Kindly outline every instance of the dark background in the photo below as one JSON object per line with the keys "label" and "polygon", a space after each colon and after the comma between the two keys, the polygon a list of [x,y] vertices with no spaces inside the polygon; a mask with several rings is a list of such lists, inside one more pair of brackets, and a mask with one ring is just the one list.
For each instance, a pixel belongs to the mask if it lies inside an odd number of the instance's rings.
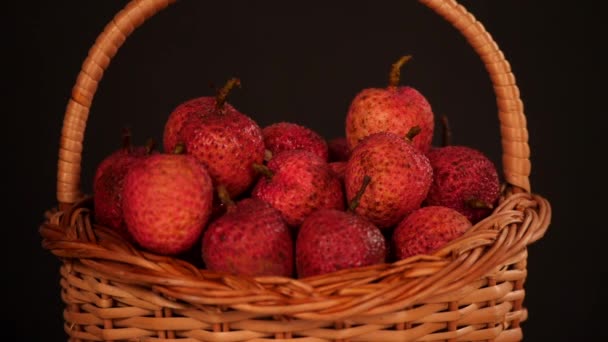
{"label": "dark background", "polygon": [[[385,87],[390,64],[406,53],[415,57],[402,71],[402,84],[414,86],[427,97],[437,115],[444,114],[450,117],[455,144],[466,144],[483,150],[500,166],[501,149],[494,94],[482,63],[461,36],[437,15],[415,1],[314,1],[296,2],[266,1],[182,1],[153,17],[129,38],[107,70],[94,100],[84,142],[82,190],[89,193],[94,164],[118,146],[121,127],[132,126],[136,143],[142,143],[150,136],[160,141],[164,120],[175,105],[192,97],[215,94],[210,85],[220,86],[230,77],[239,76],[244,86],[233,93],[228,101],[263,125],[282,120],[295,122],[311,127],[328,138],[343,134],[343,120],[350,100],[364,87]],[[545,237],[529,247],[525,303],[530,316],[523,326],[526,341],[572,341],[593,337],[608,337],[604,326],[606,290],[599,277],[607,275],[604,253],[606,223],[599,218],[604,200],[604,169],[598,165],[605,155],[601,119],[606,113],[604,59],[599,50],[603,41],[599,10],[584,2],[505,0],[461,2],[486,26],[508,58],[522,93],[530,136],[533,191],[551,200],[554,218]],[[4,164],[7,209],[5,217],[3,258],[10,271],[3,282],[5,303],[2,320],[16,340],[65,341],[58,279],[59,260],[41,247],[38,231],[44,211],[54,206],[58,143],[64,110],[80,66],[97,35],[126,1],[77,1],[55,0],[42,2],[8,2],[2,13],[4,72],[2,92],[4,99],[3,147],[10,152]]]}

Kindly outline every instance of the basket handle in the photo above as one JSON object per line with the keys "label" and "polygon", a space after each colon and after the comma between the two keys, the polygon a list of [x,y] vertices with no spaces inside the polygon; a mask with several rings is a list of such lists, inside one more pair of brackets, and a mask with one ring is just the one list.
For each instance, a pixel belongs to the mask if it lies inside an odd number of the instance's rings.
{"label": "basket handle", "polygon": [[[97,87],[112,59],[130,34],[148,19],[177,0],[132,0],[108,23],[89,51],[74,85],[65,113],[60,141],[57,180],[57,199],[61,205],[68,205],[76,202],[83,197],[80,190],[81,165],[84,135],[88,116]],[[502,156],[504,176],[507,182],[530,192],[529,176],[530,170],[528,136],[523,106],[517,86],[509,64],[495,42],[479,21],[462,6],[454,0],[418,0],[454,26],[467,40],[481,58],[491,79],[496,96],[502,141]]]}

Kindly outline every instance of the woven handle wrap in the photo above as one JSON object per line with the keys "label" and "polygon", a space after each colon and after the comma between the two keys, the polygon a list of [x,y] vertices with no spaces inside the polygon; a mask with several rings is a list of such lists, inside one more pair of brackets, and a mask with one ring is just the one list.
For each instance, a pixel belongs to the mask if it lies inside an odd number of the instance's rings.
{"label": "woven handle wrap", "polygon": [[[60,203],[72,204],[81,198],[80,187],[81,163],[85,128],[91,105],[99,83],[110,62],[130,34],[149,18],[177,0],[133,0],[113,18],[91,48],[78,76],[66,109],[60,143],[57,180],[57,198]],[[453,0],[420,0],[420,2],[432,9],[459,30],[483,61],[492,81],[497,101],[503,155],[502,159],[504,176],[507,182],[530,192],[529,176],[530,172],[528,137],[522,102],[509,64],[495,42],[480,22],[463,7]]]}

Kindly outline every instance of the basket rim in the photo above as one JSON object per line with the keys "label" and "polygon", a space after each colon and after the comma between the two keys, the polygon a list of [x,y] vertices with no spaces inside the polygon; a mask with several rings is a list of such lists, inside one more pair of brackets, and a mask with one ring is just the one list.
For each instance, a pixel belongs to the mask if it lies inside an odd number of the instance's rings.
{"label": "basket rim", "polygon": [[496,277],[509,270],[507,265],[527,257],[527,246],[543,236],[551,221],[551,207],[545,198],[514,188],[507,188],[493,213],[473,226],[461,237],[453,240],[431,255],[419,255],[395,262],[348,269],[311,277],[302,278],[274,276],[252,277],[214,272],[194,265],[178,257],[157,255],[140,249],[126,240],[114,230],[92,223],[91,215],[92,197],[87,197],[66,211],[53,210],[47,213],[47,221],[39,228],[43,239],[42,246],[80,272],[112,281],[148,287],[163,295],[181,302],[224,305],[239,310],[256,313],[277,312],[298,318],[317,319],[338,319],[354,315],[370,315],[386,313],[396,307],[404,308],[430,298],[444,295],[485,277]]}

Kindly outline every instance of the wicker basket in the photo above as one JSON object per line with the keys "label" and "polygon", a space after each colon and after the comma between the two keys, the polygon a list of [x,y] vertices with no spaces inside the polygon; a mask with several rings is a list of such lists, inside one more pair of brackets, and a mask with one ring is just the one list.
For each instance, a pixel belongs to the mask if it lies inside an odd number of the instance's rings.
{"label": "wicker basket", "polygon": [[44,247],[63,261],[60,269],[65,330],[71,341],[261,341],[272,340],[297,341],[517,341],[522,339],[521,322],[527,319],[527,312],[523,305],[527,255],[527,246],[543,236],[550,222],[550,204],[543,198],[530,192],[529,182],[530,164],[525,115],[513,74],[501,51],[481,24],[459,4],[452,0],[420,0],[427,6],[456,27],[483,60],[493,84],[498,105],[502,139],[504,176],[508,185],[504,186],[500,203],[491,216],[478,223],[463,236],[431,256],[420,256],[394,263],[343,271],[305,279],[274,277],[249,278],[217,274],[175,258],[155,255],[137,249],[112,231],[96,224],[91,218],[92,199],[80,193],[80,181],[82,145],[88,113],[99,81],[114,55],[134,29],[175,0],[133,0],[115,16],[95,43],[83,64],[65,114],[60,144],[57,181],[58,208],[49,210],[40,230]]}

